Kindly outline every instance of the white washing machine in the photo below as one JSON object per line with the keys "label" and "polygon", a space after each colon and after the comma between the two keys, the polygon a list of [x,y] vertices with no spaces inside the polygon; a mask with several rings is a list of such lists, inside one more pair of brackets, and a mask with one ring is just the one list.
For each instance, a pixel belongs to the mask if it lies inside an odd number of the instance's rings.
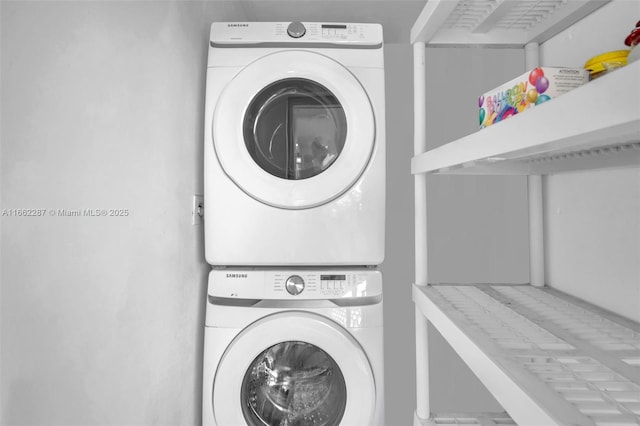
{"label": "white washing machine", "polygon": [[294,425],[317,426],[367,426],[384,425],[382,297],[381,272],[369,269],[316,271],[305,269],[278,270],[234,269],[215,269],[210,272],[204,344],[203,426],[277,426]]}
{"label": "white washing machine", "polygon": [[204,159],[206,260],[213,265],[378,265],[384,256],[385,186],[385,112],[382,26],[375,24],[272,23],[213,23],[211,27],[206,88]]}

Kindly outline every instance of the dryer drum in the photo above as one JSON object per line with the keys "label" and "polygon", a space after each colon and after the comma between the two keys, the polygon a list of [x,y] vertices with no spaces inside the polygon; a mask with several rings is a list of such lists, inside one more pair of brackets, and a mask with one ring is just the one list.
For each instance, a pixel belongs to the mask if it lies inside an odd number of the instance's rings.
{"label": "dryer drum", "polygon": [[243,379],[241,395],[242,408],[245,419],[250,426],[336,426],[341,422],[346,406],[346,384],[342,373],[336,362],[326,352],[314,345],[298,341],[280,342],[265,350],[252,362]]}
{"label": "dryer drum", "polygon": [[252,99],[244,117],[243,130],[245,144],[252,158],[262,169],[279,178],[295,180],[310,178],[326,170],[339,156],[345,144],[347,129],[347,121],[343,108],[336,97],[325,87],[311,80],[299,78],[291,78],[278,81],[266,87]]}

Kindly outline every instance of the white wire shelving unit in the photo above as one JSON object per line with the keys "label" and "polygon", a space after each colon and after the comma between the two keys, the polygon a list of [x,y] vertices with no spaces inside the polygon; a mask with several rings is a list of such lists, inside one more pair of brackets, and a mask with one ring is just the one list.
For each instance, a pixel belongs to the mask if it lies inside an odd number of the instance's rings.
{"label": "white wire shelving unit", "polygon": [[[416,307],[416,340],[417,400],[414,425],[468,424],[485,425],[640,425],[640,324],[544,286],[542,175],[566,171],[640,165],[640,60],[589,83],[541,106],[427,152],[426,138],[425,47],[430,46],[460,46],[519,47],[525,49],[525,70],[538,66],[539,45],[607,3],[601,0],[428,0],[411,31],[411,41],[414,47],[414,156],[411,165],[415,180],[415,243],[416,263],[413,296]],[[530,266],[530,283],[526,285],[430,285],[427,273],[427,204],[426,179],[429,174],[490,175],[528,175]],[[435,327],[505,409],[506,413],[433,413],[430,408],[428,358],[428,323]],[[560,116],[563,125],[548,126],[540,133],[538,124],[558,122]]]}

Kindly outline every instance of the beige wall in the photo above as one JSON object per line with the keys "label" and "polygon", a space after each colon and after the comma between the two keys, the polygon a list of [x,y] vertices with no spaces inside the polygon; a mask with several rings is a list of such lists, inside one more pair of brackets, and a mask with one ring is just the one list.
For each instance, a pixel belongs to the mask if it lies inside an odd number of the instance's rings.
{"label": "beige wall", "polygon": [[[545,177],[545,208],[546,280],[549,285],[636,321],[640,321],[640,224],[640,166],[619,169],[566,173]],[[542,45],[541,58],[543,64],[580,67],[591,57],[607,51],[625,49],[624,40],[640,17],[640,2],[636,0],[614,0],[574,26]],[[592,31],[600,27],[603,31]]]}
{"label": "beige wall", "polygon": [[[387,113],[387,235],[386,259],[384,263],[385,345],[387,420],[389,424],[411,424],[415,402],[415,368],[414,304],[411,300],[411,284],[414,278],[414,247],[413,178],[408,168],[413,152],[413,62],[411,45],[385,45]],[[428,180],[429,208],[429,278],[431,282],[528,282],[528,269],[526,183],[524,178],[468,177],[431,176]],[[484,51],[469,49],[427,49],[427,144],[432,148],[477,130],[477,96],[524,71],[524,56],[521,50],[495,49]],[[442,411],[500,410],[500,406],[436,331],[432,330],[430,354],[432,397],[432,409]]]}
{"label": "beige wall", "polygon": [[[202,191],[202,122],[207,29],[198,4],[161,2],[2,2],[2,209],[32,208],[48,210],[44,217],[2,217],[1,327],[1,424],[125,425],[198,424],[200,416],[200,379],[206,266],[202,255],[202,228],[191,225],[191,196]],[[48,209],[128,209],[128,217],[50,217]]]}
{"label": "beige wall", "polygon": [[[427,180],[428,210],[428,276],[431,283],[519,283],[528,282],[528,251],[526,181],[520,177],[470,176],[429,176]],[[429,48],[426,53],[427,73],[427,148],[433,148],[478,130],[478,114],[477,99],[479,95],[522,73],[524,69],[524,55],[520,49],[477,49],[461,48],[445,49]],[[502,411],[500,406],[443,339],[431,327],[433,337],[430,352],[430,367],[432,394],[432,410],[443,412],[478,411]]]}

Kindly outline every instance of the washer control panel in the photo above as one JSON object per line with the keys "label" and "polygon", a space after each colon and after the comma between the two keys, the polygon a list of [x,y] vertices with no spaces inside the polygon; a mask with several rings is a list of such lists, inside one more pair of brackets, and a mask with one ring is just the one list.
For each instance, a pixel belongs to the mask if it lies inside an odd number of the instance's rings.
{"label": "washer control panel", "polygon": [[378,24],[362,23],[331,23],[309,22],[214,22],[211,27],[210,40],[212,46],[241,45],[258,45],[268,47],[280,44],[305,44],[330,47],[330,45],[349,45],[353,47],[373,48],[382,47],[383,39],[382,26]]}
{"label": "washer control panel", "polygon": [[328,270],[324,271],[300,269],[288,270],[216,269],[211,271],[209,278],[209,295],[218,297],[250,299],[275,299],[279,300],[296,299],[314,300],[378,296],[382,294],[382,280],[380,271],[367,269],[355,270]]}

